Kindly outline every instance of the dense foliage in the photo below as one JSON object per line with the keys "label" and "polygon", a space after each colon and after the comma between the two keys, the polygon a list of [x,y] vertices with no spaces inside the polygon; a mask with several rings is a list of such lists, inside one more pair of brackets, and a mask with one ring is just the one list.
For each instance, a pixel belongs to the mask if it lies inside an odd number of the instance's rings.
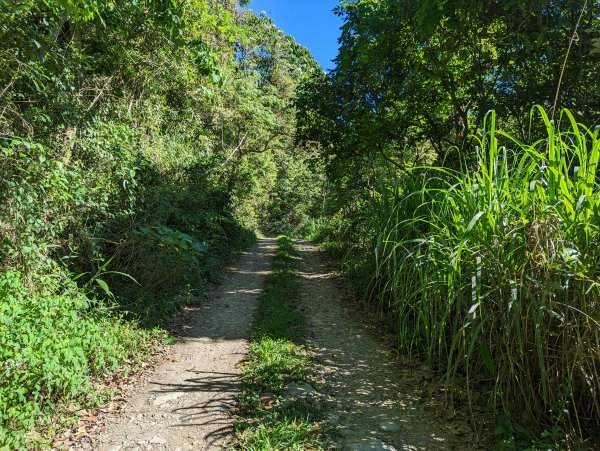
{"label": "dense foliage", "polygon": [[[556,129],[544,115],[549,136],[527,146],[496,130],[493,113],[480,141],[478,168],[461,172],[436,167],[414,168],[394,189],[381,192],[376,204],[378,235],[375,250],[376,270],[370,286],[370,296],[396,330],[401,348],[424,354],[458,396],[471,400],[471,389],[488,395],[488,408],[495,413],[510,413],[517,424],[543,424],[548,432],[573,431],[580,436],[597,428],[600,412],[598,402],[600,391],[597,363],[600,356],[599,288],[600,210],[599,185],[595,178],[600,157],[600,136],[582,126],[565,110]],[[510,438],[514,431],[510,421],[498,424],[498,432]],[[579,165],[573,174],[573,162]]]}
{"label": "dense foliage", "polygon": [[[312,209],[289,188],[303,185],[315,200],[319,182],[307,169],[311,148],[294,146],[295,114],[293,99],[296,83],[319,69],[308,51],[277,29],[267,17],[256,15],[230,0],[147,0],[133,1],[65,0],[35,1],[0,0],[0,337],[0,443],[16,448],[44,438],[29,431],[46,421],[61,402],[84,401],[89,382],[139,354],[147,346],[148,336],[119,317],[139,320],[142,325],[166,325],[177,304],[199,298],[205,285],[216,279],[228,256],[247,243],[258,229],[272,230],[282,224],[281,218],[298,211],[293,228],[300,231]],[[276,197],[279,206],[276,212],[267,207]]]}
{"label": "dense foliage", "polygon": [[344,20],[336,69],[327,74],[316,74],[299,90],[299,121],[302,141],[320,144],[326,175],[325,214],[311,234],[338,257],[357,288],[397,334],[400,348],[426,358],[444,381],[453,401],[489,408],[501,438],[514,445],[543,433],[550,440],[589,436],[598,426],[599,366],[600,362],[598,284],[598,121],[600,117],[600,4],[596,1],[500,0],[469,1],[393,0],[342,1],[337,11]]}
{"label": "dense foliage", "polygon": [[553,441],[588,437],[599,424],[599,225],[600,3],[596,0],[344,0],[336,11],[344,20],[336,69],[323,74],[308,51],[277,29],[268,17],[245,10],[243,0],[0,0],[0,448],[42,445],[54,433],[61,406],[88,403],[91,383],[125,362],[140,359],[155,335],[143,331],[140,326],[167,325],[178,305],[198,299],[232,254],[253,239],[254,232],[299,234],[309,232],[337,255],[367,300],[397,334],[400,347],[427,359],[445,382],[451,400],[487,407],[503,440],[513,445],[544,433]]}

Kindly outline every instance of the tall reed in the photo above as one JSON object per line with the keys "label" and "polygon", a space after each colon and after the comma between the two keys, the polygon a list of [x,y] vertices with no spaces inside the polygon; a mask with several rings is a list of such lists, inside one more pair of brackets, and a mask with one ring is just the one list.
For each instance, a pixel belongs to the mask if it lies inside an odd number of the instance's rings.
{"label": "tall reed", "polygon": [[598,173],[600,154],[599,132],[577,123],[570,111],[563,111],[556,125],[540,107],[532,110],[532,120],[542,120],[546,135],[529,145],[497,129],[495,113],[488,114],[482,135],[478,137],[477,164],[460,172],[438,167],[415,167],[392,188],[382,190],[376,202],[376,226],[379,232],[375,247],[376,271],[370,285],[370,299],[378,305],[397,329],[399,346],[409,351],[424,354],[432,366],[441,372],[450,388],[460,379],[470,399],[474,392],[489,394],[489,407],[496,413],[507,413],[518,423],[585,435],[585,430],[600,425],[600,195]]}

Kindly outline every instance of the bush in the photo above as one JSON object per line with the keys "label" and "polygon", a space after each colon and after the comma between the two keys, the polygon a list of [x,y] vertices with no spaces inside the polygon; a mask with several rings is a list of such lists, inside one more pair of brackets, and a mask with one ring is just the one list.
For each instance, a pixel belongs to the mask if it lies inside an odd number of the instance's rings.
{"label": "bush", "polygon": [[151,337],[123,319],[131,319],[143,326],[170,326],[177,307],[201,298],[207,284],[217,281],[229,257],[253,240],[256,229],[278,171],[274,154],[293,154],[295,121],[290,89],[307,73],[319,69],[308,51],[280,32],[269,19],[238,9],[236,0],[160,1],[131,2],[0,0],[0,267],[0,337],[0,383],[0,446],[20,447],[62,403],[82,400],[89,381],[137,353]]}
{"label": "bush", "polygon": [[[85,297],[74,283],[59,283],[59,275],[38,277],[34,284],[22,274],[14,271],[0,272],[0,389],[0,443],[16,449],[43,440],[42,436],[31,434],[35,427],[47,420],[63,406],[71,402],[81,403],[89,399],[92,381],[114,370],[125,361],[137,360],[147,352],[150,333],[138,330],[133,324],[124,322],[109,312],[104,305]],[[46,432],[51,436],[51,426]]]}

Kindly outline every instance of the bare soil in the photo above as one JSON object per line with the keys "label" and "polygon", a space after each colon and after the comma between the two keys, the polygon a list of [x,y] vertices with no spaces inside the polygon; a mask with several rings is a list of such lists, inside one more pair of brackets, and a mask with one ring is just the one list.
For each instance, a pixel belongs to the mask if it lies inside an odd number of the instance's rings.
{"label": "bare soil", "polygon": [[341,449],[356,450],[436,450],[476,449],[471,429],[465,421],[448,421],[443,403],[429,399],[427,387],[430,374],[422,365],[407,359],[401,360],[381,338],[372,322],[359,317],[360,312],[342,289],[334,273],[326,266],[316,247],[306,242],[298,242],[298,248],[301,259],[300,274],[303,279],[303,293],[299,304],[306,317],[310,344],[315,347],[322,366],[320,371],[321,379],[316,389],[328,396],[329,421],[338,426],[339,436],[336,446]]}

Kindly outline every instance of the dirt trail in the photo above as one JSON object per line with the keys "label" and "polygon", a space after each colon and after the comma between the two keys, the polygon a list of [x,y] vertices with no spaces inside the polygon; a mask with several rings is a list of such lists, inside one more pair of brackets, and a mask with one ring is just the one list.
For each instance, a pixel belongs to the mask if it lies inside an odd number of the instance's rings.
{"label": "dirt trail", "polygon": [[[173,358],[163,363],[145,378],[145,382],[128,393],[124,407],[102,419],[103,426],[96,437],[88,436],[72,449],[124,451],[145,450],[215,450],[227,448],[232,436],[233,418],[231,414],[240,386],[238,365],[246,354],[252,317],[277,245],[276,239],[262,239],[241,256],[234,267],[229,268],[222,284],[202,305],[191,312],[190,322],[172,353]],[[428,409],[421,401],[423,374],[412,365],[400,365],[385,346],[370,333],[368,325],[357,319],[343,292],[321,259],[317,248],[301,240],[296,244],[301,258],[299,272],[302,279],[302,295],[298,305],[307,319],[308,341],[317,350],[322,366],[319,380],[315,382],[318,390],[326,398],[326,410],[330,423],[337,425],[341,435],[335,449],[355,451],[400,450],[446,450],[475,449],[459,441],[462,432]]]}
{"label": "dirt trail", "polygon": [[330,422],[337,425],[342,436],[338,444],[341,449],[356,450],[442,450],[464,448],[457,442],[456,433],[445,421],[426,409],[420,401],[420,374],[408,366],[402,367],[381,342],[373,338],[365,325],[354,319],[344,295],[321,260],[317,249],[306,242],[298,242],[298,249],[301,257],[300,274],[303,279],[303,292],[300,304],[307,319],[310,344],[316,347],[323,365],[322,380],[318,389],[329,397],[330,412],[329,417]]}
{"label": "dirt trail", "polygon": [[201,450],[218,449],[226,444],[231,432],[232,420],[230,409],[235,402],[239,386],[239,371],[237,367],[247,351],[247,342],[253,313],[276,248],[276,239],[265,239],[259,241],[230,268],[221,286],[194,314],[194,318],[178,344],[174,346],[174,358],[158,367],[149,377],[146,383],[135,390],[124,408],[107,421],[106,428],[96,442],[89,445],[92,449],[107,450]]}

